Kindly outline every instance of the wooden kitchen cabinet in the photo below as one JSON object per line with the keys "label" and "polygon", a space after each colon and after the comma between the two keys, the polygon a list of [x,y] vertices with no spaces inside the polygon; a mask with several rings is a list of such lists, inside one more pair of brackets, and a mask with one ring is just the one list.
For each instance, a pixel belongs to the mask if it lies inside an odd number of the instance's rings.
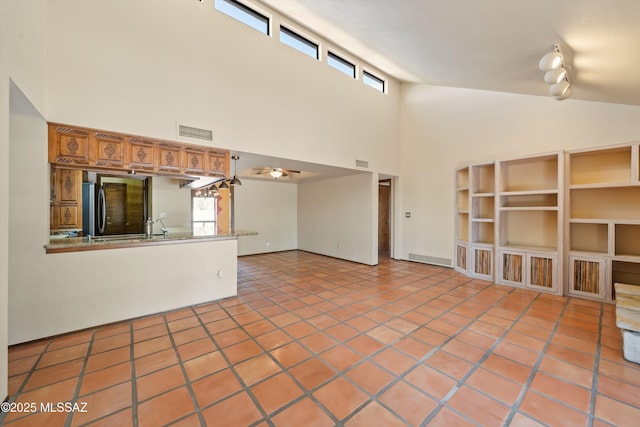
{"label": "wooden kitchen cabinet", "polygon": [[48,155],[50,163],[77,165],[89,165],[90,147],[90,132],[80,129],[59,125],[50,125],[48,129],[49,137]]}
{"label": "wooden kitchen cabinet", "polygon": [[53,123],[48,123],[49,139],[49,164],[67,167],[95,168],[97,170],[135,171],[168,173],[178,175],[228,177],[230,173],[230,153],[226,150],[204,147],[113,132]]}
{"label": "wooden kitchen cabinet", "polygon": [[50,228],[54,230],[63,229],[82,229],[82,171],[79,169],[71,169],[51,167],[51,183],[53,187],[51,191],[50,212]]}

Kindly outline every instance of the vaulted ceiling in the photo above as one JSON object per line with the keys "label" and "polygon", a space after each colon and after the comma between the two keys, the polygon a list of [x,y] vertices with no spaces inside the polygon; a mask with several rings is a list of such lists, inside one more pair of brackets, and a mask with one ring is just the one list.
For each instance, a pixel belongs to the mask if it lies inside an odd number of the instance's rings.
{"label": "vaulted ceiling", "polygon": [[640,105],[640,0],[262,0],[266,4],[314,31],[353,54],[362,58],[386,73],[403,81],[446,86],[544,96],[548,96],[548,85],[543,82],[543,73],[538,68],[539,59],[553,48],[554,43],[559,43],[565,56],[565,63],[570,67],[569,78],[573,88],[573,99],[635,105]]}

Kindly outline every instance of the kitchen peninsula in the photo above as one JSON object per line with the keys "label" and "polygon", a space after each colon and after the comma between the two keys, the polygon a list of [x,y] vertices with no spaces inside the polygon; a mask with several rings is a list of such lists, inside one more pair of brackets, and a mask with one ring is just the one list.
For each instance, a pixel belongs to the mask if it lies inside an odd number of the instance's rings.
{"label": "kitchen peninsula", "polygon": [[[12,299],[15,307],[29,307],[24,316],[16,314],[17,321],[12,325],[10,343],[23,342],[217,300],[237,295],[237,238],[251,232],[230,231],[229,190],[220,191],[218,202],[217,235],[194,236],[184,224],[171,224],[177,217],[171,210],[177,199],[167,199],[166,194],[178,197],[186,212],[190,210],[191,188],[179,186],[180,181],[203,177],[222,179],[229,176],[229,151],[206,146],[186,144],[81,127],[48,123],[49,150],[48,163],[51,188],[40,192],[43,209],[48,197],[50,213],[40,212],[41,216],[50,216],[49,236],[44,236],[38,251],[31,251],[29,257],[17,258],[12,266],[15,270],[29,272],[29,287],[13,287]],[[81,187],[87,176],[85,172],[102,174],[145,175],[154,179],[147,216],[158,219],[161,212],[168,212],[167,222],[168,234],[147,238],[137,232],[122,239],[111,236],[83,236]],[[155,215],[152,208],[164,197],[166,203]],[[63,232],[79,236],[59,238]],[[24,125],[25,130],[35,129],[29,122]],[[17,240],[16,245],[31,244]]]}

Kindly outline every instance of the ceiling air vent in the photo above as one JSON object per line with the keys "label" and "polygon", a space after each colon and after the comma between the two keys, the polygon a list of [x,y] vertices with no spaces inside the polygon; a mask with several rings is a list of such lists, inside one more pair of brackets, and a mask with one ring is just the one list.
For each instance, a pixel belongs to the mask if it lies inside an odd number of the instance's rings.
{"label": "ceiling air vent", "polygon": [[212,130],[202,129],[194,127],[178,124],[178,135],[179,137],[195,139],[199,140],[213,142],[213,135]]}
{"label": "ceiling air vent", "polygon": [[356,160],[355,163],[356,167],[364,168],[368,168],[369,166],[368,161],[360,160]]}

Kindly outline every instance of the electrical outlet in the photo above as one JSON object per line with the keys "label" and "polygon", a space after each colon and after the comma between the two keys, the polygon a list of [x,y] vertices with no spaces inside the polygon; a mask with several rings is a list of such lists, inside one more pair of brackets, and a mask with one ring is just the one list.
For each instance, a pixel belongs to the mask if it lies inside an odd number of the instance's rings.
{"label": "electrical outlet", "polygon": [[161,212],[159,218],[162,219],[166,219],[167,217],[167,213],[165,212]]}
{"label": "electrical outlet", "polygon": [[218,270],[217,275],[218,280],[222,280],[223,278],[223,272],[222,270]]}

